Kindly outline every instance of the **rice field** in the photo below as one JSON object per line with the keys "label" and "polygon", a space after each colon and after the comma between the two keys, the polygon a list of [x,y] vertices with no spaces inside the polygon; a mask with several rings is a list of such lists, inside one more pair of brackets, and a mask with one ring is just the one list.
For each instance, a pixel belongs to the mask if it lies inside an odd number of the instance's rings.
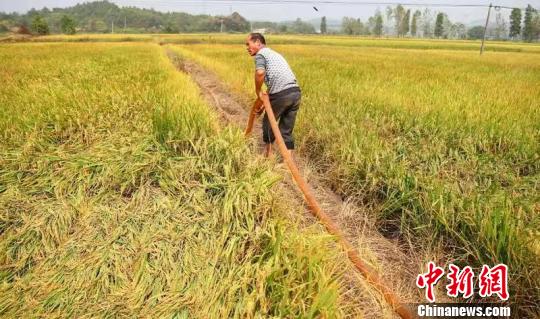
{"label": "rice field", "polygon": [[[291,44],[304,45],[331,46],[368,48],[372,47],[381,48],[432,50],[442,50],[479,51],[480,45],[480,40],[454,40],[432,39],[382,38],[336,35],[283,35],[272,35],[272,43],[286,45]],[[213,34],[97,34],[51,35],[28,38],[22,40],[33,42],[152,42],[178,44],[227,44],[244,45],[246,36],[242,34],[225,34],[215,33]],[[540,43],[519,43],[503,41],[486,41],[485,51],[540,53]],[[3,41],[9,42],[11,38],[7,37]]]}
{"label": "rice field", "polygon": [[[266,42],[287,58],[297,76],[303,91],[303,102],[296,129],[300,152],[309,157],[335,190],[369,207],[384,233],[413,240],[421,247],[443,245],[449,256],[448,262],[474,266],[502,263],[509,264],[512,300],[537,310],[540,300],[539,282],[540,240],[540,59],[537,53],[487,52],[482,58],[475,52],[441,48],[437,50],[398,49],[328,45],[282,45],[279,37],[275,46],[271,35]],[[176,51],[219,75],[237,94],[253,97],[253,62],[241,45],[216,44],[174,45]]]}
{"label": "rice field", "polygon": [[281,179],[270,163],[254,155],[240,130],[219,125],[214,114],[200,97],[198,88],[187,75],[176,71],[159,45],[141,43],[31,43],[0,46],[0,247],[0,316],[14,318],[41,317],[164,317],[169,318],[342,317],[352,313],[342,290],[343,257],[331,244],[332,240],[317,227],[300,228],[290,216],[302,208],[282,200],[276,184]]}
{"label": "rice field", "polygon": [[[333,318],[359,316],[346,296],[344,257],[320,227],[300,227],[296,218],[303,210],[297,203],[283,202],[275,165],[256,156],[238,128],[222,126],[188,75],[176,71],[159,44],[213,72],[249,105],[253,100],[253,62],[244,49],[245,35],[196,34],[192,35],[118,35],[37,36],[28,43],[0,43],[0,317],[171,317],[175,318],[272,317]],[[527,313],[537,312],[540,306],[540,68],[540,45],[488,42],[484,56],[478,56],[479,42],[341,37],[271,35],[266,38],[270,46],[283,54],[295,71],[304,95],[295,131],[298,148],[336,192],[366,208],[384,235],[413,243],[422,250],[442,248],[445,255],[440,262],[474,266],[509,264],[511,302]]]}

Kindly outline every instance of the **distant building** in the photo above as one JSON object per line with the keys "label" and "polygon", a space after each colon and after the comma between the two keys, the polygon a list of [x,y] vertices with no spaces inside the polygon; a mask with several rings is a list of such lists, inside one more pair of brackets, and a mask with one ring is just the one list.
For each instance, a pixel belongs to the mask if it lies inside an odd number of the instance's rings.
{"label": "distant building", "polygon": [[260,28],[258,29],[253,29],[252,33],[253,32],[254,33],[259,33],[263,34],[267,32],[267,28]]}

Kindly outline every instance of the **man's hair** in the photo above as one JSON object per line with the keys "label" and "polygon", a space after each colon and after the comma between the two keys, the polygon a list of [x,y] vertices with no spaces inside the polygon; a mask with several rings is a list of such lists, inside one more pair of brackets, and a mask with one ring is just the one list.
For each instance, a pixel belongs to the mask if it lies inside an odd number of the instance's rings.
{"label": "man's hair", "polygon": [[266,42],[264,36],[260,33],[250,33],[250,39],[255,42],[255,41],[259,40],[263,45],[266,45]]}

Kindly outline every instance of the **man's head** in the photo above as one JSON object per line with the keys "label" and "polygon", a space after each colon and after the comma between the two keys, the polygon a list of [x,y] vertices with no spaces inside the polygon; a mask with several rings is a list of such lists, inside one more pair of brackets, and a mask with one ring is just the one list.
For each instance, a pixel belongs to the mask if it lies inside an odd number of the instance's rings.
{"label": "man's head", "polygon": [[252,56],[256,55],[260,49],[261,49],[267,44],[263,35],[259,33],[250,33],[247,38],[246,43],[246,48],[249,54]]}

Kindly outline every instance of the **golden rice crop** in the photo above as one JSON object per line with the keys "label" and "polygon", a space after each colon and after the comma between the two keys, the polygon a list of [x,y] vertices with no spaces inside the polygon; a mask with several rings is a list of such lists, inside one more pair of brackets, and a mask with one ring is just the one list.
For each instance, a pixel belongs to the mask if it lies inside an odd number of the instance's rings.
{"label": "golden rice crop", "polygon": [[[425,50],[370,48],[341,46],[338,39],[332,39],[333,46],[311,45],[274,45],[274,36],[267,39],[270,46],[283,53],[296,73],[303,91],[303,100],[296,131],[300,151],[316,162],[336,190],[370,207],[380,222],[381,230],[419,235],[418,244],[427,246],[442,239],[453,254],[452,262],[474,265],[504,263],[509,265],[513,299],[533,307],[540,302],[539,288],[540,190],[540,61],[537,53],[517,53],[489,52],[480,57],[477,52],[443,49]],[[176,45],[175,50],[218,74],[238,94],[253,98],[253,62],[242,45],[213,45]]]}
{"label": "golden rice crop", "polygon": [[[417,39],[403,38],[384,38],[338,35],[282,35],[272,35],[272,44],[288,44],[334,46],[394,48],[433,50],[461,50],[480,51],[480,40]],[[51,35],[20,39],[18,41],[47,42],[58,42],[62,41],[69,42],[152,42],[186,44],[234,44],[241,45],[245,43],[245,34],[206,33],[204,34],[87,34],[65,35]],[[504,41],[486,41],[485,51],[518,52],[540,53],[540,45],[536,43],[519,43]]]}
{"label": "golden rice crop", "polygon": [[285,206],[278,198],[274,184],[279,180],[269,164],[256,158],[239,130],[218,128],[216,120],[187,75],[177,72],[157,44],[70,43],[50,44],[33,43],[0,46],[0,158],[0,315],[6,317],[172,317],[176,318],[277,317],[337,317],[347,314],[341,297],[338,255],[329,251],[329,238],[316,229],[300,230],[285,214]]}

